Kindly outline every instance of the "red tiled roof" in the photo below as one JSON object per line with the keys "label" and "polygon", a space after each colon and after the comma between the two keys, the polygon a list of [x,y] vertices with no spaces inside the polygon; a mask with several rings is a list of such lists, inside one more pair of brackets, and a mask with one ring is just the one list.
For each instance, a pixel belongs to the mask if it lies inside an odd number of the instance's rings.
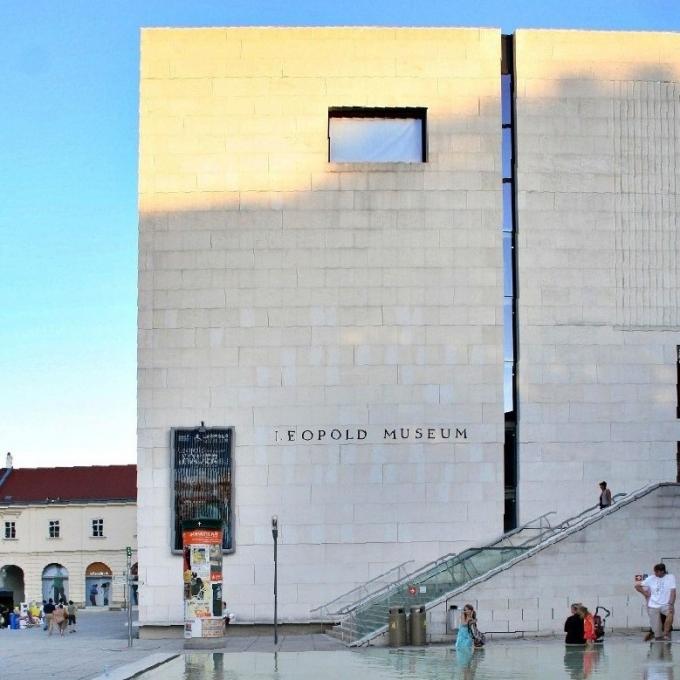
{"label": "red tiled roof", "polygon": [[[11,503],[34,503],[122,500],[136,500],[137,493],[136,482],[136,465],[113,465],[105,466],[38,468],[21,468],[11,469],[4,482],[0,486],[0,505]],[[7,470],[0,468],[0,480]]]}

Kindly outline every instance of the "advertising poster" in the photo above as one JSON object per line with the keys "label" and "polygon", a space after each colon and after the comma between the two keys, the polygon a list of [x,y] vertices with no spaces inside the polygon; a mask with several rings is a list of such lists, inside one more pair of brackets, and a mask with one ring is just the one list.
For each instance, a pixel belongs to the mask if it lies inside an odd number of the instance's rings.
{"label": "advertising poster", "polygon": [[205,519],[188,521],[183,522],[182,529],[183,553],[183,585],[185,620],[185,637],[221,637],[223,633],[222,608],[222,534],[221,521]]}

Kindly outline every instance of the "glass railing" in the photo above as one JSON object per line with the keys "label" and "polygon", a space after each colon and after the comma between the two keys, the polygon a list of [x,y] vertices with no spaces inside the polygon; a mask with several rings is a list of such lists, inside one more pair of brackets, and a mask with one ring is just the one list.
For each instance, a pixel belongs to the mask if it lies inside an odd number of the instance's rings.
{"label": "glass railing", "polygon": [[394,606],[408,608],[429,603],[464,585],[470,581],[496,568],[529,550],[533,546],[495,546],[469,549],[444,561],[439,562],[415,575],[407,582],[396,584],[387,592],[366,602],[351,613],[341,626],[344,639],[348,642],[354,642],[386,626],[389,609]]}
{"label": "glass railing", "polygon": [[[417,572],[388,586],[371,596],[346,608],[347,615],[338,628],[338,632],[344,641],[351,644],[386,629],[390,607],[403,607],[407,610],[413,606],[426,605],[455,590],[531,550],[554,536],[590,519],[600,512],[599,506],[593,506],[579,514],[554,526],[550,523],[549,518],[554,512],[547,513],[504,535],[488,546],[468,549],[459,554],[451,554],[427,565]],[[618,500],[627,494],[616,494],[614,499]]]}

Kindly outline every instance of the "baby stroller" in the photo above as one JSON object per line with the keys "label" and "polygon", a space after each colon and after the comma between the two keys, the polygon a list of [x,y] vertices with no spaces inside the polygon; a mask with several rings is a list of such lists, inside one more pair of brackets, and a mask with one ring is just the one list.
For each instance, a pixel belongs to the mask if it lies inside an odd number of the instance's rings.
{"label": "baby stroller", "polygon": [[[596,639],[596,643],[603,643],[605,635],[605,624],[606,620],[611,614],[610,610],[602,606],[597,606],[593,617]],[[604,611],[604,616],[600,615],[600,610]]]}

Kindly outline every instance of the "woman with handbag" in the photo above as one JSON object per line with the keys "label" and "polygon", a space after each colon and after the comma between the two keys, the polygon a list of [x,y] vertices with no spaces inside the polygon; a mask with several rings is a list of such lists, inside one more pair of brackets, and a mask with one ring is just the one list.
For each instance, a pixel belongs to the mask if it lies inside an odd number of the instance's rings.
{"label": "woman with handbag", "polygon": [[470,652],[474,647],[474,640],[471,631],[471,623],[476,627],[476,614],[474,608],[471,604],[466,604],[462,611],[460,619],[460,626],[458,630],[455,647],[458,652]]}

